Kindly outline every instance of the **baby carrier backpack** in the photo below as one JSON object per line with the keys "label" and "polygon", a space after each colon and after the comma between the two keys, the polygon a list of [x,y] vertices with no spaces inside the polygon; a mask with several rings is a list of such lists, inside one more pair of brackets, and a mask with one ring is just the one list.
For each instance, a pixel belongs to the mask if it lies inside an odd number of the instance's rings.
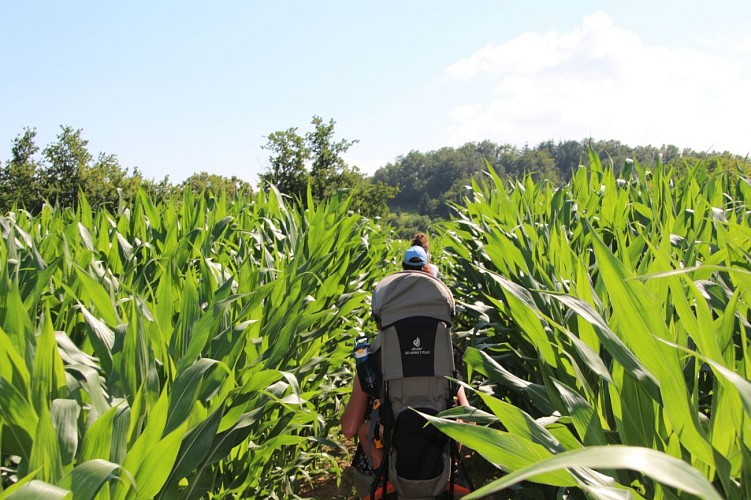
{"label": "baby carrier backpack", "polygon": [[379,479],[383,479],[384,497],[387,482],[391,484],[400,498],[433,498],[444,493],[450,483],[453,489],[452,444],[447,436],[431,425],[426,425],[425,419],[413,410],[433,415],[453,406],[457,386],[445,377],[456,377],[450,328],[456,310],[451,292],[441,280],[421,271],[401,271],[388,276],[379,283],[373,293],[372,310],[376,320],[381,326],[372,348],[380,365],[381,385],[378,417],[384,428],[383,440],[385,455],[370,494],[375,497]]}

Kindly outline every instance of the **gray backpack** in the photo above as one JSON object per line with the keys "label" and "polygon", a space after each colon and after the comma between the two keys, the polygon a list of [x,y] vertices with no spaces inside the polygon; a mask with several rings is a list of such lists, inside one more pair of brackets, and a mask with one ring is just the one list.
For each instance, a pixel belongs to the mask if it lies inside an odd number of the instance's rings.
{"label": "gray backpack", "polygon": [[452,406],[456,386],[445,377],[456,377],[450,328],[455,312],[455,304],[451,292],[441,280],[421,271],[403,271],[392,274],[378,283],[373,293],[372,311],[381,328],[373,346],[376,358],[380,360],[381,386],[379,417],[385,429],[384,438],[386,454],[378,476],[391,483],[400,498],[429,498],[442,494],[451,480],[452,460],[450,440],[413,410],[434,415]]}

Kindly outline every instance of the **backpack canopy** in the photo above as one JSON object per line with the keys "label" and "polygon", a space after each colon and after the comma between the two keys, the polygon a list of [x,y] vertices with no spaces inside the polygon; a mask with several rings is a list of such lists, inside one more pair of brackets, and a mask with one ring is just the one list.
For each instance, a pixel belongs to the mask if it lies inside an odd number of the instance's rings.
{"label": "backpack canopy", "polygon": [[413,316],[425,316],[451,323],[455,313],[455,305],[453,297],[447,286],[440,280],[425,272],[408,270],[391,274],[379,282],[373,293],[372,304],[372,311],[379,324],[384,328],[401,319]]}

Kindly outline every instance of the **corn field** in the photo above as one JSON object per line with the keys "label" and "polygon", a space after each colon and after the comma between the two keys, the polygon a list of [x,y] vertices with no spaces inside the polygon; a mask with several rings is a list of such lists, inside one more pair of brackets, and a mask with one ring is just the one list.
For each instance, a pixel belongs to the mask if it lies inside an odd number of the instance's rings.
{"label": "corn field", "polygon": [[434,418],[434,424],[502,468],[507,474],[466,498],[476,498],[505,488],[528,498],[532,489],[554,498],[751,498],[751,443],[748,339],[751,296],[750,181],[740,170],[707,172],[705,164],[694,165],[686,176],[677,179],[659,165],[653,171],[629,162],[618,177],[590,152],[590,169],[581,168],[563,189],[529,180],[510,186],[493,174],[485,185],[475,185],[473,197],[448,228],[444,242],[452,258],[451,275],[461,277],[454,290],[475,326],[465,360],[486,381],[472,388],[484,405],[464,418],[485,424],[475,426]]}
{"label": "corn field", "polygon": [[56,498],[140,498],[196,498],[208,496],[288,497],[309,469],[328,457],[317,451],[326,444],[351,377],[347,362],[353,338],[362,331],[370,281],[389,251],[385,237],[372,223],[348,213],[346,201],[337,200],[303,211],[290,211],[276,192],[235,200],[195,197],[188,190],[180,202],[157,208],[142,192],[132,207],[122,207],[119,213],[93,212],[84,199],[77,212],[46,207],[37,218],[18,212],[0,219],[3,235],[0,254],[0,404],[4,493]]}
{"label": "corn field", "polygon": [[[143,193],[114,213],[92,209],[83,197],[76,211],[46,205],[37,217],[18,209],[0,218],[0,458],[2,495],[12,498],[151,498],[294,497],[311,473],[341,473],[335,457],[338,419],[352,380],[352,339],[375,330],[369,316],[369,292],[376,281],[397,267],[401,247],[387,228],[350,212],[347,197],[293,209],[276,190],[233,199],[184,192],[183,199],[157,206]],[[472,405],[429,418],[430,422],[498,467],[500,478],[478,488],[469,499],[494,494],[515,498],[751,498],[751,390],[747,336],[751,285],[751,182],[740,168],[708,170],[701,162],[680,178],[658,164],[652,169],[630,162],[617,175],[590,152],[589,167],[581,167],[564,187],[536,181],[507,182],[490,170],[486,181],[474,184],[452,220],[437,227],[431,249],[460,306],[456,332],[470,375],[466,388]]]}

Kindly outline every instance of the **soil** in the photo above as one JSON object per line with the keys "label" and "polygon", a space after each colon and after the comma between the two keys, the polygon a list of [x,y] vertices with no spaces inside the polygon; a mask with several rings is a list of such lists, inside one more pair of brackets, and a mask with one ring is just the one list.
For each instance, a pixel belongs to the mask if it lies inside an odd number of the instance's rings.
{"label": "soil", "polygon": [[355,451],[355,447],[354,440],[346,440],[343,444],[344,450],[338,449],[331,449],[326,451],[337,459],[336,460],[343,472],[340,478],[337,478],[335,474],[323,474],[313,477],[310,483],[303,485],[299,494],[302,498],[321,499],[353,499],[357,497],[351,473],[350,464]]}

